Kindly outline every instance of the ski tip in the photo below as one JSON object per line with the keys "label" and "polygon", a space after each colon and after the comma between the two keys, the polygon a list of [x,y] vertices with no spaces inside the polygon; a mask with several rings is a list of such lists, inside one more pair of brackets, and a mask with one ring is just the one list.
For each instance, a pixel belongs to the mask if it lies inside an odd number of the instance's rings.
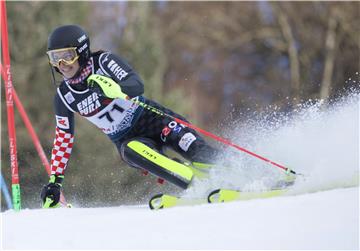
{"label": "ski tip", "polygon": [[217,200],[216,199],[215,197],[218,197],[218,195],[220,191],[220,189],[215,189],[217,190],[212,190],[214,191],[210,192],[207,198],[208,203],[212,203]]}
{"label": "ski tip", "polygon": [[162,198],[163,194],[158,194],[154,196],[149,200],[149,206],[151,210],[155,210],[162,209],[163,207],[162,202]]}
{"label": "ski tip", "polygon": [[176,206],[178,203],[179,199],[178,197],[166,194],[159,194],[154,196],[150,199],[149,204],[150,209],[155,210],[166,208],[168,208]]}

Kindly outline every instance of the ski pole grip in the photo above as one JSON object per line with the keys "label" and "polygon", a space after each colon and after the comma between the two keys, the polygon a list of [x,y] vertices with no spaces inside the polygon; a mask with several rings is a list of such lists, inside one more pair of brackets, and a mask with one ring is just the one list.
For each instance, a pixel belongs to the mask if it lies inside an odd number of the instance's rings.
{"label": "ski pole grip", "polygon": [[128,96],[122,92],[120,85],[113,80],[114,79],[97,74],[91,74],[87,80],[88,86],[91,88],[95,88],[93,84],[97,84],[106,97],[113,98],[117,98],[128,99]]}
{"label": "ski pole grip", "polygon": [[51,198],[47,197],[46,196],[45,204],[44,202],[43,208],[50,208],[50,206],[53,202],[53,200]]}

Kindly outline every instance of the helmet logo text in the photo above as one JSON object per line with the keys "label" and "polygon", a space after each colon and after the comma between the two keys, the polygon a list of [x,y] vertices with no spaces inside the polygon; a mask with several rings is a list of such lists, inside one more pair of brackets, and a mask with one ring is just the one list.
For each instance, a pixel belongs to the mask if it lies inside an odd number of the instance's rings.
{"label": "helmet logo text", "polygon": [[79,38],[77,39],[79,43],[83,42],[86,38],[86,35],[85,34],[83,35]]}
{"label": "helmet logo text", "polygon": [[83,46],[78,49],[79,53],[83,52],[82,51],[88,47],[87,43],[86,42]]}

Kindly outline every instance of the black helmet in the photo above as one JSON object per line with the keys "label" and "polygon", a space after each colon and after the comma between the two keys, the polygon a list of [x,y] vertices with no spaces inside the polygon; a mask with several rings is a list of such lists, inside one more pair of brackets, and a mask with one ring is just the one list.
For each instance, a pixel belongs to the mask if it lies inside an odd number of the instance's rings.
{"label": "black helmet", "polygon": [[91,54],[90,49],[90,42],[89,38],[87,34],[80,26],[76,25],[65,25],[56,28],[50,35],[48,39],[48,50],[52,50],[71,47],[76,47],[76,51],[79,56],[79,61],[80,67],[84,67],[89,59]]}

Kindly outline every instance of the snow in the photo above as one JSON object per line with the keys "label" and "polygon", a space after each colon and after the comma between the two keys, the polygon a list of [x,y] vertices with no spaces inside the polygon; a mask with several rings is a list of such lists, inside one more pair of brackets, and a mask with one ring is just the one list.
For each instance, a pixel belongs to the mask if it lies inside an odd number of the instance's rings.
{"label": "snow", "polygon": [[359,220],[358,187],[354,187],[300,195],[218,204],[177,207],[152,212],[147,206],[125,206],[109,208],[82,208],[43,210],[24,210],[20,212],[8,211],[2,214],[2,244],[4,249],[355,249],[359,250]]}
{"label": "snow", "polygon": [[[359,93],[354,93],[324,110],[320,103],[299,107],[298,111],[269,126],[270,119],[249,121],[244,125],[238,125],[230,134],[236,143],[275,161],[281,160],[283,164],[305,175],[303,180],[298,178],[296,183],[285,196],[220,204],[184,206],[155,211],[151,211],[147,206],[126,206],[107,208],[67,208],[44,210],[40,209],[24,210],[20,212],[8,211],[1,213],[1,248],[8,249],[204,249],[322,249],[359,250]],[[204,181],[196,180],[191,188],[183,194],[187,197],[202,197],[211,189],[222,188],[240,188],[244,190],[261,190],[279,176],[274,167],[248,156],[237,157],[232,161],[232,154],[223,158],[235,167],[212,168],[209,179]]]}

